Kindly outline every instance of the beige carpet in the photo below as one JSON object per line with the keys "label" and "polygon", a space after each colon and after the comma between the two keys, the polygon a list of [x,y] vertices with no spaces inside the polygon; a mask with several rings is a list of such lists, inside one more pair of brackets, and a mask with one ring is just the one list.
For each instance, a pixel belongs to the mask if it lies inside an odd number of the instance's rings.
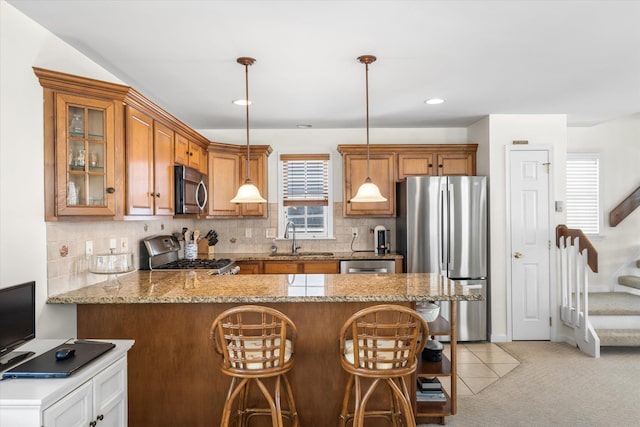
{"label": "beige carpet", "polygon": [[601,358],[595,359],[587,356],[568,344],[544,342],[515,342],[498,345],[520,361],[520,365],[499,380],[474,395],[458,397],[458,414],[446,418],[446,426],[573,426],[577,427],[592,426],[610,426],[623,427],[640,426],[640,348],[606,347],[601,349]]}

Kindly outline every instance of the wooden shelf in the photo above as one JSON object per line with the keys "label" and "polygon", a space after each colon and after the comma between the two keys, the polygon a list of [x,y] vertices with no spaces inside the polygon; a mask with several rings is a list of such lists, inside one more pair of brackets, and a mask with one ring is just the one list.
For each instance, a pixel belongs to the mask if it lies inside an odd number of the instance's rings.
{"label": "wooden shelf", "polygon": [[418,376],[451,376],[452,371],[451,368],[451,363],[449,359],[443,355],[442,357],[442,361],[438,362],[431,362],[420,359],[418,361],[416,372]]}

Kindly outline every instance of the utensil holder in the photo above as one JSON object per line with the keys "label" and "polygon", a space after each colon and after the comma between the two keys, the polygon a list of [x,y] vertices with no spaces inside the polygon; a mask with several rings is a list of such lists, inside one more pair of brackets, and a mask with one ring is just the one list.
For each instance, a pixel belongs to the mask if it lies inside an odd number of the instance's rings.
{"label": "utensil holder", "polygon": [[194,243],[190,243],[185,245],[185,250],[184,248],[185,254],[185,259],[190,260],[194,260],[197,258],[198,250],[198,245]]}

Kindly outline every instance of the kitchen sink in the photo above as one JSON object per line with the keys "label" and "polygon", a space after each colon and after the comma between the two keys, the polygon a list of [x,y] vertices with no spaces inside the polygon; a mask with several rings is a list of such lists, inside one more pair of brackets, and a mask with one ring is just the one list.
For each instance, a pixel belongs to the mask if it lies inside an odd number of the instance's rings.
{"label": "kitchen sink", "polygon": [[271,253],[270,256],[275,257],[301,257],[326,256],[332,256],[335,254],[332,252],[309,252],[285,253],[281,253],[277,252],[275,253]]}

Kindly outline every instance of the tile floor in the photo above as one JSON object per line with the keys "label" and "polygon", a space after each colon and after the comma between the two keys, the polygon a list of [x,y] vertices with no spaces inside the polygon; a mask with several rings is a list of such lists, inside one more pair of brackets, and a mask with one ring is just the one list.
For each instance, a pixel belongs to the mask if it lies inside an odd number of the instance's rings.
{"label": "tile floor", "polygon": [[[506,375],[519,365],[519,361],[510,355],[495,344],[482,342],[484,343],[459,343],[457,347],[458,365],[458,373],[457,386],[458,396],[473,395],[478,393],[483,389]],[[450,352],[450,348],[446,344],[444,352],[449,356]],[[443,386],[449,391],[449,385],[443,382]]]}

